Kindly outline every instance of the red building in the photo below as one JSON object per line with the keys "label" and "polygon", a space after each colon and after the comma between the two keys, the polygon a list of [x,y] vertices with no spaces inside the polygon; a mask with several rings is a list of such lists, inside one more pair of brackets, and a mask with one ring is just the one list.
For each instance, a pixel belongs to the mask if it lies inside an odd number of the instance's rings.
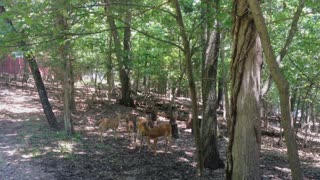
{"label": "red building", "polygon": [[6,73],[16,75],[20,74],[22,75],[24,71],[24,59],[22,57],[16,58],[14,58],[10,55],[9,55],[5,58],[7,59],[1,59],[0,62],[0,73]]}

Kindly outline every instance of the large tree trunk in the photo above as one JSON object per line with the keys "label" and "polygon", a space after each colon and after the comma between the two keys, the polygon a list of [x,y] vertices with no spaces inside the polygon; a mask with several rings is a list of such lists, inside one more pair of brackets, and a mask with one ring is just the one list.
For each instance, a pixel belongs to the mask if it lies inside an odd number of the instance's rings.
{"label": "large tree trunk", "polygon": [[[216,111],[218,103],[217,102],[216,90],[217,72],[218,58],[219,54],[220,38],[219,22],[215,19],[215,30],[212,31],[210,37],[206,50],[204,73],[203,74],[203,85],[202,89],[203,95],[203,107],[204,111],[201,126],[201,143],[203,147],[203,153],[204,167],[213,169],[224,168],[224,164],[220,157],[217,144],[217,115]],[[219,0],[214,1],[218,7]]]}
{"label": "large tree trunk", "polygon": [[[126,23],[128,23],[124,33],[124,52],[121,49],[121,44],[119,35],[114,19],[113,15],[109,13],[111,13],[109,6],[110,4],[108,0],[104,0],[106,4],[105,9],[107,17],[107,20],[111,29],[111,31],[115,45],[116,53],[116,55],[118,62],[119,75],[121,84],[121,98],[120,103],[127,106],[132,106],[133,108],[134,104],[133,100],[131,97],[131,92],[129,74],[128,62],[125,60],[129,60],[130,48],[130,33],[131,35],[130,27],[131,15],[129,11],[127,12]],[[125,55],[121,55],[124,53]]]}
{"label": "large tree trunk", "polygon": [[233,47],[231,67],[231,121],[229,139],[230,137],[228,148],[226,178],[229,179],[248,179],[252,180],[257,179],[261,180],[260,169],[260,152],[261,138],[260,115],[259,107],[260,103],[260,73],[262,62],[262,55],[260,39],[257,33],[253,18],[251,14],[248,10],[248,5],[247,1],[239,0],[235,0],[233,6],[233,16],[234,20],[233,29]]}
{"label": "large tree trunk", "polygon": [[57,120],[52,110],[51,104],[49,103],[47,93],[43,82],[41,76],[38,66],[35,59],[33,55],[29,54],[27,54],[26,57],[26,59],[29,64],[38,92],[42,106],[48,122],[51,128],[57,130],[59,129]]}
{"label": "large tree trunk", "polygon": [[249,10],[250,9],[253,14],[254,20],[259,34],[261,38],[262,46],[266,57],[266,61],[270,70],[271,75],[275,82],[280,96],[281,119],[285,134],[289,163],[292,173],[292,178],[296,180],[302,179],[302,171],[300,165],[300,161],[298,152],[297,147],[296,139],[294,131],[292,119],[290,113],[290,101],[289,84],[282,73],[276,60],[276,57],[273,50],[270,39],[260,6],[256,0],[248,0],[250,6]]}
{"label": "large tree trunk", "polygon": [[184,49],[184,53],[186,64],[186,70],[189,84],[189,88],[191,97],[192,105],[192,111],[193,127],[194,133],[197,152],[196,151],[197,158],[197,162],[200,175],[202,175],[204,167],[203,164],[202,149],[200,139],[200,130],[199,126],[200,124],[198,118],[198,111],[197,98],[196,87],[194,78],[193,74],[193,70],[191,58],[192,58],[191,53],[190,42],[186,33],[184,25],[181,11],[179,1],[177,0],[172,0],[173,8],[174,8],[176,12],[176,20],[179,27],[179,32],[182,39]]}

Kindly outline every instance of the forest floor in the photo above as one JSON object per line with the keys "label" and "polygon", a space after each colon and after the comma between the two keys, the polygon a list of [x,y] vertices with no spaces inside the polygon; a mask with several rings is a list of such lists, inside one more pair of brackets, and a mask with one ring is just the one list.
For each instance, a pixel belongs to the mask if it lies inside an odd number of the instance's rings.
{"label": "forest floor", "polygon": [[[184,121],[178,121],[179,132],[180,138],[173,141],[170,151],[165,153],[164,141],[160,139],[157,156],[147,150],[145,145],[140,153],[129,139],[125,129],[125,122],[121,122],[119,137],[114,139],[112,132],[106,132],[103,143],[100,143],[97,131],[97,123],[100,118],[110,116],[117,112],[130,113],[133,109],[118,105],[114,100],[92,103],[87,95],[90,90],[83,88],[77,92],[77,113],[72,116],[76,135],[68,138],[63,131],[53,131],[49,129],[35,88],[30,86],[23,86],[19,83],[6,86],[0,83],[0,179],[28,180],[33,179],[66,179],[70,180],[75,179],[146,180],[161,180],[199,179],[196,175],[196,165],[194,140],[190,130],[185,129]],[[279,138],[270,136],[262,136],[261,157],[261,166],[262,179],[292,179],[289,167],[284,143],[277,143]],[[310,135],[305,147],[299,146],[299,153],[305,179],[320,179],[320,139],[318,134]],[[59,122],[63,125],[62,99],[54,85],[46,84],[51,104]],[[206,170],[202,179],[224,179],[224,169]],[[221,158],[225,161],[227,141],[227,137],[222,137],[218,141]],[[277,131],[278,123],[269,123],[273,131]],[[159,116],[159,121],[168,121],[163,117]],[[299,138],[299,144],[302,144],[303,140]]]}

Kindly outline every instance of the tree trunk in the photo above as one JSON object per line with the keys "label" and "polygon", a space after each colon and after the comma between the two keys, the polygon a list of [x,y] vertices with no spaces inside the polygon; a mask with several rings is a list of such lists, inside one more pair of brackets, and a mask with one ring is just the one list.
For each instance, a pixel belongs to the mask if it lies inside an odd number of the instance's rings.
{"label": "tree trunk", "polygon": [[[230,115],[229,117],[230,107],[228,91],[228,79],[227,66],[225,62],[225,54],[223,42],[224,37],[222,33],[221,35],[221,48],[220,56],[222,69],[223,79],[223,84],[224,102],[224,113],[223,117],[225,118],[227,122],[227,127],[230,123]],[[228,127],[227,129],[229,129]]]}
{"label": "tree trunk", "polygon": [[[63,43],[59,45],[59,53],[61,60],[62,58],[63,64],[64,78],[63,82],[64,108],[63,106],[64,112],[64,121],[65,131],[67,135],[72,135],[74,132],[71,116],[71,81],[72,83],[71,76],[71,71],[72,73],[71,64],[71,60],[70,56],[71,44],[69,39],[66,35],[62,34],[59,38]],[[59,31],[64,32],[70,31],[69,30],[69,25],[67,17],[63,13],[64,8],[63,10],[59,11],[58,15],[57,16],[57,24],[56,24]],[[65,1],[61,0],[56,2],[57,3],[56,5],[60,7],[66,7],[67,5]]]}
{"label": "tree trunk", "polygon": [[[218,103],[217,102],[216,90],[217,72],[218,58],[219,54],[220,42],[220,37],[219,22],[215,19],[214,29],[211,33],[209,41],[207,45],[206,52],[204,69],[203,78],[203,85],[202,89],[203,97],[203,107],[204,111],[201,126],[201,143],[203,147],[203,153],[204,167],[212,169],[224,168],[224,164],[220,157],[217,144],[217,115],[216,111]],[[219,4],[219,0],[216,0],[215,3],[218,9]]]}
{"label": "tree trunk", "polygon": [[193,131],[194,129],[195,140],[197,152],[196,151],[198,168],[201,177],[204,168],[203,166],[203,162],[202,151],[200,140],[200,131],[198,117],[198,111],[197,98],[196,87],[193,75],[193,70],[191,58],[191,53],[190,42],[186,33],[184,25],[181,11],[179,1],[177,0],[172,0],[173,8],[174,8],[176,12],[176,20],[179,27],[179,32],[182,39],[184,49],[184,53],[186,64],[186,70],[188,79],[191,98],[192,103]]}
{"label": "tree trunk", "polygon": [[177,111],[178,110],[173,107],[174,106],[175,92],[174,94],[175,89],[174,87],[172,91],[173,95],[171,101],[169,110],[170,114],[170,122],[172,129],[172,137],[177,139],[178,137],[179,139],[179,135],[178,126],[176,122],[178,113]]}
{"label": "tree trunk", "polygon": [[297,102],[296,109],[294,113],[295,113],[293,123],[295,128],[297,125],[298,115],[300,106],[301,98],[301,96],[299,96]]}
{"label": "tree trunk", "polygon": [[64,105],[64,122],[65,130],[67,135],[72,135],[74,132],[71,116],[71,108],[70,110],[71,104],[71,96],[70,71],[70,63],[67,56],[63,55],[65,59],[64,66]]}
{"label": "tree trunk", "polygon": [[111,29],[112,36],[115,44],[116,54],[116,55],[118,62],[119,75],[121,84],[121,95],[120,103],[127,106],[132,106],[133,108],[134,104],[133,100],[131,97],[130,81],[129,76],[129,72],[128,63],[130,51],[130,39],[131,29],[130,31],[131,15],[129,11],[128,10],[126,17],[127,26],[124,31],[124,52],[122,52],[121,47],[120,39],[118,31],[112,14],[109,14],[112,12],[108,9],[110,4],[108,0],[104,0],[106,4],[105,9],[107,17],[107,20]]}
{"label": "tree trunk", "polygon": [[260,73],[262,62],[262,53],[260,39],[257,33],[254,21],[249,9],[247,1],[235,0],[233,4],[233,19],[233,47],[231,67],[231,123],[229,133],[230,138],[228,147],[226,177],[228,179],[261,179],[260,172],[260,152],[261,138],[260,115],[259,107],[260,105]]}
{"label": "tree trunk", "polygon": [[223,77],[219,77],[218,80],[219,78],[218,83],[218,87],[217,102],[217,107],[221,110],[223,110],[223,90],[224,92],[223,85]]}
{"label": "tree trunk", "polygon": [[[288,33],[285,44],[282,48],[277,58],[276,59],[278,63],[280,63],[286,55],[293,40],[294,36],[298,29],[297,26],[303,9],[305,4],[305,0],[300,0],[299,3],[299,5],[295,13],[294,14],[293,20],[291,24],[291,27]],[[272,78],[270,73],[269,77],[265,83],[264,83],[261,96],[264,97],[267,93],[271,87],[272,82]]]}
{"label": "tree trunk", "polygon": [[291,108],[291,112],[294,113],[294,111],[296,103],[298,92],[298,88],[295,87],[293,90],[291,99],[290,100]]}
{"label": "tree trunk", "polygon": [[173,107],[175,103],[176,93],[177,86],[179,87],[180,85],[185,72],[185,68],[184,67],[180,74],[178,79],[177,82],[174,83],[172,89],[172,96],[170,106],[170,123],[172,127],[172,137],[177,138],[179,138],[179,135],[178,126],[176,122],[178,113],[176,108],[175,110]]}
{"label": "tree trunk", "polygon": [[26,59],[29,64],[38,92],[42,106],[48,122],[50,126],[50,128],[57,130],[59,129],[58,123],[54,114],[52,110],[51,104],[49,102],[46,90],[43,82],[41,76],[39,69],[34,56],[30,54],[26,54]]}
{"label": "tree trunk", "polygon": [[113,72],[112,55],[112,50],[111,52],[112,46],[112,36],[110,36],[109,39],[109,51],[106,61],[107,76],[108,90],[108,98],[111,99],[111,96],[114,92],[114,79]]}
{"label": "tree trunk", "polygon": [[76,109],[75,94],[76,90],[75,89],[75,81],[73,68],[72,61],[73,60],[69,59],[70,69],[69,68],[70,74],[69,72],[70,76],[70,109],[72,113],[76,113]]}
{"label": "tree trunk", "polygon": [[256,0],[248,0],[250,7],[250,9],[253,14],[254,20],[259,34],[261,38],[262,45],[266,59],[267,64],[269,68],[271,75],[275,82],[280,96],[281,118],[286,140],[289,163],[292,173],[292,177],[294,180],[298,180],[302,179],[302,171],[300,165],[300,161],[297,146],[295,134],[294,132],[292,119],[290,115],[290,101],[289,84],[282,73],[276,60],[276,57],[273,50],[270,39],[260,6]]}

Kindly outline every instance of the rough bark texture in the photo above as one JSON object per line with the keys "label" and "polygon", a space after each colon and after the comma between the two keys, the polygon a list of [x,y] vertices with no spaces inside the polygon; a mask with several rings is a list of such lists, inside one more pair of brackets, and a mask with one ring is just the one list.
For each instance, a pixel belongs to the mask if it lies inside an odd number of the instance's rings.
{"label": "rough bark texture", "polygon": [[179,27],[179,32],[182,39],[184,49],[184,53],[186,64],[186,70],[189,84],[189,88],[191,97],[192,105],[192,111],[193,127],[195,139],[195,141],[197,149],[197,159],[198,167],[200,175],[202,175],[203,169],[204,169],[203,164],[202,150],[200,142],[200,131],[198,117],[198,111],[197,98],[196,87],[193,75],[193,71],[191,57],[191,53],[190,42],[186,33],[184,25],[181,11],[179,1],[177,0],[173,0],[172,3],[174,8],[176,12],[176,20]]}
{"label": "rough bark texture", "polygon": [[[204,69],[203,78],[203,90],[202,88],[203,96],[203,100],[204,108],[203,117],[201,125],[201,143],[203,150],[204,167],[213,169],[224,168],[224,164],[220,157],[217,144],[217,115],[216,111],[218,103],[217,102],[216,88],[218,59],[220,42],[220,37],[219,22],[216,20],[214,24],[215,28],[211,33],[209,41],[207,47],[206,52]],[[217,7],[220,0],[215,0]]]}
{"label": "rough bark texture", "polygon": [[228,149],[226,179],[261,179],[259,165],[261,137],[260,116],[259,108],[260,100],[260,72],[262,61],[262,55],[260,41],[252,16],[248,11],[248,2],[240,0],[235,0],[233,4],[233,15],[234,19],[233,30],[233,47],[231,67],[231,120]]}
{"label": "rough bark texture", "polygon": [[54,114],[52,110],[51,104],[49,103],[47,93],[43,82],[41,76],[38,66],[35,59],[32,55],[26,55],[26,59],[29,64],[38,92],[42,106],[48,122],[51,128],[52,128],[56,130],[60,128],[58,128],[58,123]]}
{"label": "rough bark texture", "polygon": [[293,127],[293,123],[291,118],[290,111],[289,84],[282,73],[276,60],[276,57],[272,47],[270,39],[260,6],[256,0],[248,0],[250,7],[251,12],[252,12],[257,29],[261,38],[262,45],[266,59],[271,75],[275,82],[280,96],[281,119],[285,134],[289,163],[292,173],[292,178],[298,180],[302,179],[302,171],[300,165],[299,155],[298,153],[296,139]]}

